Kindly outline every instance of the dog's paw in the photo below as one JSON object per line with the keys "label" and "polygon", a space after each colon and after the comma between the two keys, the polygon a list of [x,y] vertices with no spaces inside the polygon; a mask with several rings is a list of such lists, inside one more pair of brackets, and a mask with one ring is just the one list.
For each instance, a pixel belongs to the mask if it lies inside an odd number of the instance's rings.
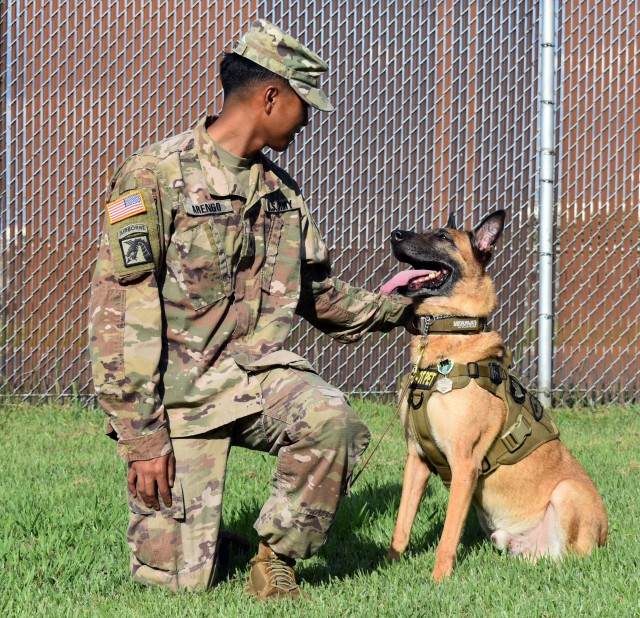
{"label": "dog's paw", "polygon": [[452,566],[436,565],[431,575],[432,579],[436,582],[441,582],[450,576],[453,570]]}
{"label": "dog's paw", "polygon": [[392,562],[399,561],[402,554],[398,551],[392,548],[390,548],[387,553],[386,556],[387,561]]}

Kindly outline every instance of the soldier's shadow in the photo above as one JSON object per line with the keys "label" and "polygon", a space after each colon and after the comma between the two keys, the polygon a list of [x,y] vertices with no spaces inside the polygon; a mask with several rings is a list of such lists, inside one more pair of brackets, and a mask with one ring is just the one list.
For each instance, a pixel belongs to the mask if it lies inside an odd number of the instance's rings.
{"label": "soldier's shadow", "polygon": [[[391,540],[401,492],[400,482],[354,488],[353,495],[343,500],[326,544],[319,550],[317,560],[297,562],[296,572],[300,579],[310,583],[322,583],[334,578],[345,579],[357,573],[370,572],[386,563],[386,553]],[[433,552],[442,531],[446,503],[440,504],[440,497],[434,497],[433,485],[428,485],[418,518],[428,518],[423,525],[414,527],[411,539],[411,552]],[[234,577],[247,570],[247,562],[255,553],[258,541],[253,524],[261,508],[256,504],[252,504],[235,511],[232,518],[225,517],[225,528],[243,536],[250,541],[249,554],[233,554],[222,571],[222,578]],[[468,518],[458,554],[460,560],[475,546],[483,542],[484,537],[478,524],[474,512]],[[382,531],[376,523],[381,520],[385,522]]]}

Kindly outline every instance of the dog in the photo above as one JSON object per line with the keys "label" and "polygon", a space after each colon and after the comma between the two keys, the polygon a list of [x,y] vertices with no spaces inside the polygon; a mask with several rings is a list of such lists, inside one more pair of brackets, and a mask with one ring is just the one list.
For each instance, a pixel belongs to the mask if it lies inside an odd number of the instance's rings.
{"label": "dog", "polygon": [[[422,333],[414,337],[411,346],[415,367],[401,413],[408,450],[397,522],[387,557],[396,561],[408,546],[411,529],[431,473],[450,474],[450,492],[443,532],[436,551],[433,579],[439,581],[451,575],[454,566],[457,547],[472,501],[482,530],[499,550],[534,560],[543,556],[560,558],[569,552],[582,556],[605,543],[608,527],[606,508],[591,478],[558,437],[557,428],[538,400],[508,371],[510,356],[498,332],[483,328],[483,323],[498,304],[493,282],[485,270],[504,227],[505,211],[499,210],[485,217],[473,231],[458,231],[451,217],[446,227],[421,234],[398,230],[392,233],[391,242],[395,257],[413,268],[396,275],[380,290],[385,294],[397,293],[412,299],[415,312],[422,320]],[[509,414],[508,405],[515,405],[516,421]],[[506,404],[505,393],[518,403]],[[499,466],[491,457],[506,460]]]}

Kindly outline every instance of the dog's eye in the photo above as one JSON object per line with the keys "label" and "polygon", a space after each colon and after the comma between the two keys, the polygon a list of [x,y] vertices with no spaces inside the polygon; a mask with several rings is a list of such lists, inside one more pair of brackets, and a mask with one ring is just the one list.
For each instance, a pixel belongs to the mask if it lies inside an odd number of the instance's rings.
{"label": "dog's eye", "polygon": [[436,233],[435,231],[435,237],[439,239],[445,240],[451,242],[451,237],[445,232],[441,231],[437,231]]}

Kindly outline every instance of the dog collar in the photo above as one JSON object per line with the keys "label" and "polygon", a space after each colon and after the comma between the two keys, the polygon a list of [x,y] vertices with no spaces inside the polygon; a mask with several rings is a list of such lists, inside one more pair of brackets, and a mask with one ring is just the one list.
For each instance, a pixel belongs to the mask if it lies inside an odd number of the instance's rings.
{"label": "dog collar", "polygon": [[419,328],[422,335],[426,337],[429,334],[477,334],[485,330],[487,321],[485,317],[475,317],[444,315],[432,315],[430,316],[421,316],[419,319]]}

